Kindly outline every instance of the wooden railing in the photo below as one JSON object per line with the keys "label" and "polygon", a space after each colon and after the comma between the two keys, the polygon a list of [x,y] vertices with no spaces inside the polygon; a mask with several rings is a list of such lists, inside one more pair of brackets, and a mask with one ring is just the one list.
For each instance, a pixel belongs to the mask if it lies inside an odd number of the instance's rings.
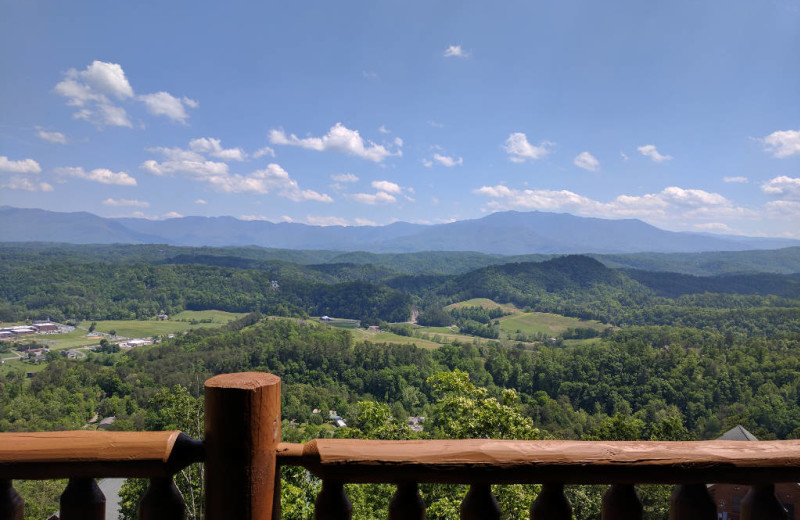
{"label": "wooden railing", "polygon": [[183,519],[185,506],[171,479],[176,472],[192,462],[205,463],[206,519],[280,519],[280,466],[303,466],[323,481],[316,503],[315,519],[350,519],[352,508],[344,491],[344,483],[390,483],[398,487],[389,505],[389,519],[425,519],[425,505],[418,491],[419,483],[454,483],[470,485],[461,505],[461,519],[499,519],[501,513],[491,490],[491,484],[542,483],[542,490],[530,507],[533,520],[565,520],[573,517],[563,490],[564,484],[611,484],[601,502],[603,520],[642,519],[643,511],[634,483],[678,484],[670,500],[670,520],[717,520],[716,506],[705,486],[709,483],[739,483],[753,486],[741,505],[741,520],[773,520],[789,518],[774,493],[775,482],[800,482],[800,441],[613,442],[460,440],[392,441],[321,439],[304,444],[280,443],[280,379],[260,372],[217,376],[205,382],[206,429],[204,442],[196,441],[178,432],[59,432],[0,435],[0,519],[22,519],[22,501],[11,485],[11,479],[71,479],[61,498],[61,519],[103,519],[104,500],[93,478],[103,477],[148,477],[151,483],[139,509],[141,519]]}

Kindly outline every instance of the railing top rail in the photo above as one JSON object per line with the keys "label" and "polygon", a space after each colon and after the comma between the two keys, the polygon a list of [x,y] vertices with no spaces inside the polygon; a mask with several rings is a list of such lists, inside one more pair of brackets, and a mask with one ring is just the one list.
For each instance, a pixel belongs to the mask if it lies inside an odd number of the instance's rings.
{"label": "railing top rail", "polygon": [[350,482],[484,482],[501,483],[558,482],[579,484],[596,483],[706,483],[717,482],[762,483],[800,481],[800,440],[778,441],[697,441],[693,442],[553,441],[467,440],[384,441],[351,439],[318,439],[303,445],[281,444],[277,453],[281,464],[303,465],[320,477]]}
{"label": "railing top rail", "polygon": [[177,431],[145,432],[61,431],[57,432],[0,433],[0,479],[21,478],[37,479],[64,478],[86,476],[101,477],[124,476],[154,476],[169,475],[188,464],[203,458],[200,443]]}

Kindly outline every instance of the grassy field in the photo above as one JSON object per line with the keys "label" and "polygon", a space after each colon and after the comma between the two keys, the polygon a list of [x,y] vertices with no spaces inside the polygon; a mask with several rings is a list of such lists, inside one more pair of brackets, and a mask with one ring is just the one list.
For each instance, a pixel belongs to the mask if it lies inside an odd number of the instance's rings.
{"label": "grassy field", "polygon": [[214,310],[192,311],[186,310],[174,315],[173,315],[169,321],[197,321],[210,319],[215,324],[225,324],[229,322],[240,318],[246,315],[245,313],[233,313],[224,311]]}
{"label": "grassy field", "polygon": [[366,341],[372,343],[414,344],[419,347],[424,348],[438,348],[440,344],[427,340],[418,338],[399,335],[389,332],[379,332],[367,331],[363,329],[354,329],[354,338],[358,341]]}
{"label": "grassy field", "polygon": [[76,329],[71,332],[64,334],[59,334],[33,335],[25,339],[39,344],[47,345],[51,350],[60,350],[86,346],[94,346],[99,345],[100,338],[86,338],[87,330]]}
{"label": "grassy field", "polygon": [[550,335],[556,335],[564,332],[569,328],[588,328],[600,331],[604,330],[607,326],[597,321],[591,320],[585,320],[553,314],[545,313],[521,313],[504,317],[499,319],[501,330],[512,336],[519,332],[529,335],[539,333]]}
{"label": "grassy field", "polygon": [[[114,330],[117,336],[132,338],[148,337],[181,332],[194,328],[207,327],[217,327],[243,316],[245,314],[231,313],[219,311],[184,311],[173,316],[168,320],[112,320],[96,321],[95,330],[107,334]],[[90,320],[79,323],[80,328],[88,329],[91,324]],[[211,323],[200,323],[200,321],[210,319]]]}
{"label": "grassy field", "polygon": [[[0,374],[4,375],[12,371],[37,372],[44,370],[48,363],[29,363],[18,360],[7,360],[2,364],[0,366]],[[6,357],[10,354],[0,354],[0,357]]]}
{"label": "grassy field", "polygon": [[494,309],[500,306],[505,312],[513,314],[519,313],[522,311],[512,303],[500,304],[490,299],[484,298],[474,298],[466,301],[454,303],[445,307],[446,311],[453,308],[474,307],[479,307],[487,309]]}

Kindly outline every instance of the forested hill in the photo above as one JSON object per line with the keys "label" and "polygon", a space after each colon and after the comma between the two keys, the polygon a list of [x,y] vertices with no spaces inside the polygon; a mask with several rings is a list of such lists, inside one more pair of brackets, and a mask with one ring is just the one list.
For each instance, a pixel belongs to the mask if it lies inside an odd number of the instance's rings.
{"label": "forested hill", "polygon": [[[0,243],[0,253],[10,261],[23,262],[38,262],[45,259],[77,262],[146,263],[198,263],[240,268],[265,269],[277,262],[304,265],[344,264],[369,265],[387,269],[397,274],[461,274],[484,267],[509,263],[540,262],[560,256],[549,254],[506,255],[461,251],[429,251],[410,253],[372,253],[361,251],[344,252],[329,250],[297,250],[254,247],[190,247],[153,244],[78,245],[59,243]],[[587,255],[612,268],[627,268],[650,271],[661,271],[703,276],[757,273],[791,274],[800,272],[800,247],[788,247],[782,249],[696,253],[643,253],[604,255],[593,254]]]}
{"label": "forested hill", "polygon": [[742,275],[719,277],[695,277],[686,275],[611,269],[587,256],[566,256],[539,262],[507,263],[483,267],[461,274],[407,275],[382,265],[343,263],[307,264],[234,256],[228,250],[157,257],[146,263],[139,252],[132,260],[117,262],[98,253],[77,252],[60,255],[53,249],[0,248],[0,321],[35,319],[147,319],[164,309],[169,315],[184,310],[216,309],[237,312],[257,311],[278,316],[332,316],[362,320],[362,325],[410,320],[412,304],[424,311],[440,309],[449,304],[473,298],[485,298],[531,310],[597,320],[615,325],[684,324],[701,328],[722,326],[724,330],[750,334],[758,330],[775,332],[792,329],[800,320],[800,279],[795,275]]}

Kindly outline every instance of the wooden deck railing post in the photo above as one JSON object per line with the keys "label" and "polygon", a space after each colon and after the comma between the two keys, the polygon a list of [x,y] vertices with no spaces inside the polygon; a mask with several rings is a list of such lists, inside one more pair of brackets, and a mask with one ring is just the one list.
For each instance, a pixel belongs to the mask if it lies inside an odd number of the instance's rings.
{"label": "wooden deck railing post", "polygon": [[670,507],[669,520],[717,520],[717,514],[716,505],[708,492],[705,484],[684,484],[676,487],[670,498]]}
{"label": "wooden deck railing post", "polygon": [[105,520],[105,497],[96,482],[93,478],[71,478],[60,499],[60,520]]}
{"label": "wooden deck railing post", "polygon": [[210,520],[222,520],[234,518],[241,520],[272,520],[274,491],[276,474],[276,448],[280,440],[280,378],[271,374],[250,372],[215,376],[205,382],[205,442],[206,518]]}
{"label": "wooden deck railing post", "polygon": [[22,520],[24,515],[24,505],[23,500],[14,488],[10,480],[0,480],[0,520]]}
{"label": "wooden deck railing post", "polygon": [[741,502],[741,520],[788,520],[789,516],[787,511],[776,497],[774,484],[753,486]]}
{"label": "wooden deck railing post", "polygon": [[474,483],[470,487],[463,500],[460,506],[460,520],[499,520],[501,516],[501,511],[497,501],[491,491],[491,486],[487,483]]}
{"label": "wooden deck railing post", "polygon": [[572,508],[564,492],[564,488],[563,484],[557,483],[544,483],[540,492],[532,504],[530,510],[530,516],[531,520],[568,520],[572,519]]}
{"label": "wooden deck railing post", "polygon": [[397,485],[397,489],[390,502],[388,520],[425,520],[426,516],[426,509],[425,504],[420,495],[417,483],[402,483]]}
{"label": "wooden deck railing post", "polygon": [[186,507],[182,497],[174,482],[172,477],[159,477],[155,478],[151,478],[149,486],[138,507],[139,516],[138,520],[183,520],[185,517]]}
{"label": "wooden deck railing post", "polygon": [[643,505],[633,485],[625,484],[613,484],[605,493],[602,500],[602,507],[601,516],[602,520],[642,520],[643,516]]}

